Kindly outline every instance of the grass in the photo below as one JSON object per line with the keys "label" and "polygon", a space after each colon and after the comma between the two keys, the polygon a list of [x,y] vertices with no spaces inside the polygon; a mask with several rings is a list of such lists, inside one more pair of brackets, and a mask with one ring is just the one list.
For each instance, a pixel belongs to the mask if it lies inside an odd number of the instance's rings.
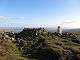
{"label": "grass", "polygon": [[15,43],[11,43],[13,42],[9,39],[0,39],[0,60],[26,60],[28,59],[23,57],[22,58],[21,53],[16,46],[16,44]]}

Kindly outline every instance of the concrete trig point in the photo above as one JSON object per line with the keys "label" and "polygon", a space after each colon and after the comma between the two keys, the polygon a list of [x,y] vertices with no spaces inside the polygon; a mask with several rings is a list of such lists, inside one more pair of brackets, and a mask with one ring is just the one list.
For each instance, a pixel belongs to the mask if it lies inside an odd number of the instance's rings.
{"label": "concrete trig point", "polygon": [[58,26],[57,29],[57,33],[62,34],[62,31],[60,26]]}

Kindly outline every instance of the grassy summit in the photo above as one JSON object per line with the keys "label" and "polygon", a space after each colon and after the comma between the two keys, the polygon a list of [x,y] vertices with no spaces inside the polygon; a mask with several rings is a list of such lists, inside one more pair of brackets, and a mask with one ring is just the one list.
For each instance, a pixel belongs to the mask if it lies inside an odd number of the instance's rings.
{"label": "grassy summit", "polygon": [[[0,51],[0,53],[1,57],[0,60],[2,59],[3,60],[8,60],[6,59],[10,60],[14,59],[12,60],[26,60],[24,59],[29,60],[29,59],[32,60],[80,60],[80,41],[79,36],[80,38],[80,34],[79,32],[77,33],[64,33],[60,34],[56,33],[52,33],[47,31],[43,28],[25,28],[24,30],[19,33],[12,33],[8,32],[7,35],[10,37],[6,38],[2,38],[1,36],[0,40],[1,38],[0,42],[1,40],[0,46],[4,48],[6,48],[2,50],[2,53]],[[4,55],[1,54],[4,53],[5,52],[5,54],[2,54]],[[13,38],[15,39],[10,39]],[[1,58],[3,58],[4,56],[4,59]]]}

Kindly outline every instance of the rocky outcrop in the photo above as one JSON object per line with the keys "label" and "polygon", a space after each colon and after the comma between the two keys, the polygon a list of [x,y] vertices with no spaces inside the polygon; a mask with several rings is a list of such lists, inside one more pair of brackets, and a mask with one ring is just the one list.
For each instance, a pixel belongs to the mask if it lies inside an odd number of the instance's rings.
{"label": "rocky outcrop", "polygon": [[30,58],[32,59],[43,60],[47,59],[45,60],[79,60],[79,55],[80,51],[79,46],[80,48],[80,44],[77,42],[75,41],[79,41],[75,39],[75,40],[72,39],[77,38],[73,36],[72,33],[66,33],[68,34],[65,33],[61,35],[60,34],[52,33],[47,31],[43,28],[32,28],[34,29],[29,28],[25,28],[24,30],[23,28],[23,31],[19,33],[15,34],[15,37],[17,45],[19,48],[19,50],[24,54],[22,55]]}

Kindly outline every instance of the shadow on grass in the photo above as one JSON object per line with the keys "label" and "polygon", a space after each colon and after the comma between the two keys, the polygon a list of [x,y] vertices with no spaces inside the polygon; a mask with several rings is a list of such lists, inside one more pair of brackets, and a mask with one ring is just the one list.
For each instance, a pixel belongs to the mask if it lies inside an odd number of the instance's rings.
{"label": "shadow on grass", "polygon": [[31,59],[44,60],[60,60],[60,56],[59,53],[56,52],[51,49],[38,49],[33,51],[30,53],[31,54],[27,56]]}

